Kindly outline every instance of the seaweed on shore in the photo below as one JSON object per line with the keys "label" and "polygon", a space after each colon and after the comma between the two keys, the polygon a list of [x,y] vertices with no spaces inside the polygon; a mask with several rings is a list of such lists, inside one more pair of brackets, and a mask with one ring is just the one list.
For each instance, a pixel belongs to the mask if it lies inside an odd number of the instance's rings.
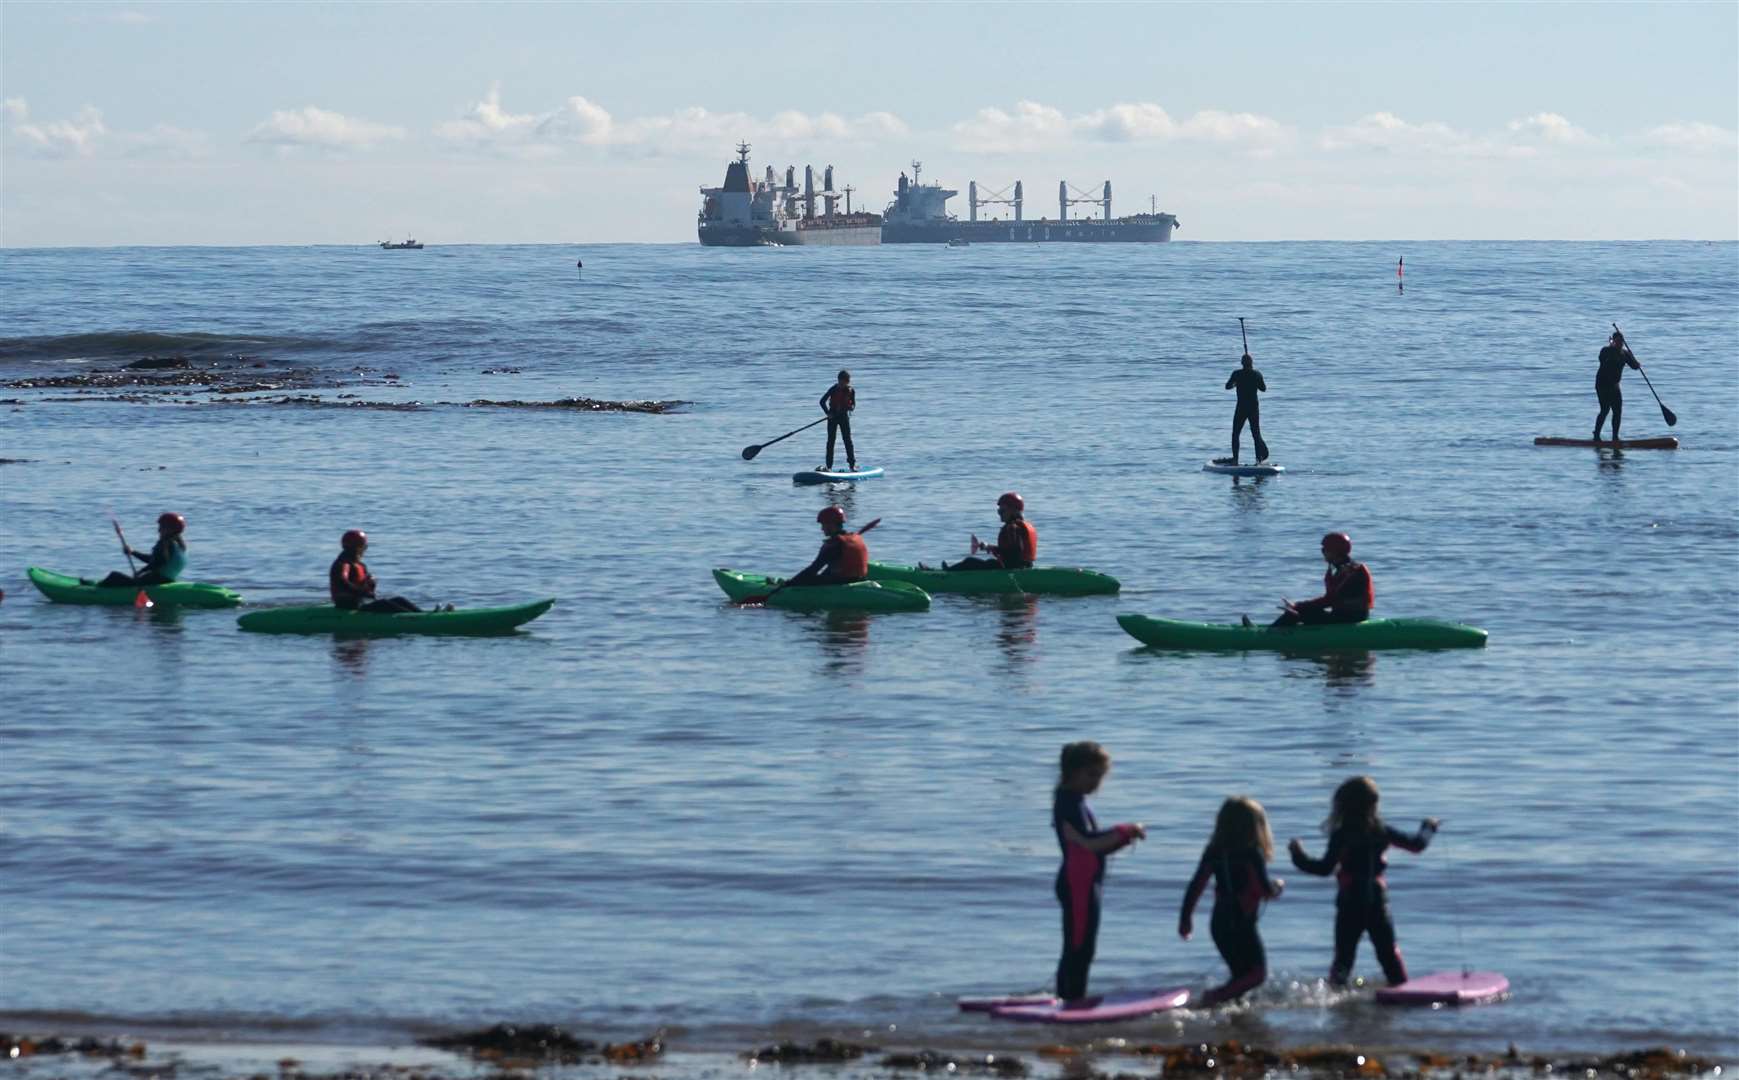
{"label": "seaweed on shore", "polygon": [[950,1075],[977,1074],[1011,1078],[1027,1076],[1030,1070],[1023,1060],[1009,1055],[988,1054],[960,1057],[940,1053],[933,1050],[926,1049],[913,1052],[888,1054],[879,1061],[880,1066],[897,1071],[943,1072]]}
{"label": "seaweed on shore", "polygon": [[661,1057],[664,1049],[661,1032],[638,1041],[600,1044],[594,1040],[578,1037],[557,1026],[544,1024],[520,1025],[498,1023],[490,1028],[421,1040],[424,1045],[463,1054],[507,1068],[525,1065],[562,1064],[622,1064],[646,1062]]}
{"label": "seaweed on shore", "polygon": [[787,1041],[744,1052],[741,1057],[751,1063],[766,1062],[789,1064],[838,1063],[857,1060],[876,1048],[829,1038],[822,1038],[806,1045]]}
{"label": "seaweed on shore", "polygon": [[50,1036],[38,1037],[0,1033],[0,1058],[11,1060],[35,1056],[78,1055],[91,1058],[128,1059],[142,1059],[147,1051],[144,1042],[122,1040],[113,1038],[101,1039],[89,1036],[72,1039]]}
{"label": "seaweed on shore", "polygon": [[690,402],[679,400],[660,400],[614,401],[583,397],[579,398],[565,398],[549,401],[496,400],[480,399],[465,403],[467,407],[525,408],[652,413],[665,413]]}

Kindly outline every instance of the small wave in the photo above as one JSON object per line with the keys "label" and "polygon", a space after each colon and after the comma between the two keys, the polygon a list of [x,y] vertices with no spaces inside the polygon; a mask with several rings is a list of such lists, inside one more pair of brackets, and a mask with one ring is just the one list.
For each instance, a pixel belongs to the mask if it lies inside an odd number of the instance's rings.
{"label": "small wave", "polygon": [[329,343],[315,339],[287,337],[123,330],[64,335],[0,338],[0,362],[25,362],[84,361],[171,355],[207,358],[265,352],[298,351],[329,347]]}

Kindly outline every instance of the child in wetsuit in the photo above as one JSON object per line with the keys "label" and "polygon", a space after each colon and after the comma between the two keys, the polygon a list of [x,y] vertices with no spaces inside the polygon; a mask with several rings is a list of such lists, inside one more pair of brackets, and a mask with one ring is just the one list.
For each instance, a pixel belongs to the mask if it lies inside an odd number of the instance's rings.
{"label": "child in wetsuit", "polygon": [[1378,814],[1379,789],[1369,776],[1357,776],[1342,783],[1333,795],[1331,816],[1323,823],[1330,844],[1321,859],[1310,859],[1298,838],[1291,839],[1288,850],[1297,869],[1318,876],[1336,875],[1339,886],[1336,902],[1334,958],[1329,979],[1334,986],[1345,986],[1352,970],[1359,941],[1367,932],[1390,986],[1406,982],[1407,976],[1387,903],[1386,851],[1391,845],[1413,853],[1423,852],[1438,829],[1438,819],[1426,817],[1417,833],[1409,836],[1385,824]]}
{"label": "child in wetsuit", "polygon": [[1267,864],[1273,853],[1273,841],[1264,809],[1257,801],[1243,796],[1226,799],[1219,810],[1213,832],[1185,894],[1178,922],[1178,934],[1187,941],[1192,935],[1194,909],[1210,878],[1215,884],[1215,898],[1210,925],[1213,941],[1230,970],[1230,979],[1204,996],[1200,1004],[1211,1005],[1235,999],[1266,981],[1265,950],[1256,926],[1263,902],[1280,896],[1285,882],[1268,877]]}
{"label": "child in wetsuit", "polygon": [[849,468],[853,471],[857,469],[850,425],[850,414],[855,408],[855,390],[851,385],[851,372],[842,369],[838,372],[836,382],[820,397],[819,404],[828,417],[825,469],[831,470],[834,466],[836,437],[842,435]]}
{"label": "child in wetsuit", "polygon": [[419,607],[404,597],[376,599],[376,582],[361,559],[368,546],[368,538],[361,529],[352,529],[344,533],[341,539],[341,553],[329,567],[329,591],[334,606],[343,609],[385,614],[422,611]]}
{"label": "child in wetsuit", "polygon": [[97,584],[101,587],[151,586],[175,582],[185,570],[187,559],[184,535],[186,524],[185,518],[180,513],[166,512],[158,517],[159,536],[149,554],[128,548],[127,554],[145,561],[138,573],[111,572]]}
{"label": "child in wetsuit", "polygon": [[1602,438],[1601,432],[1609,412],[1612,419],[1612,441],[1620,441],[1619,431],[1622,417],[1623,401],[1620,383],[1625,366],[1641,371],[1640,364],[1630,352],[1621,333],[1615,329],[1607,344],[1598,354],[1598,367],[1595,384],[1599,407],[1592,440],[1599,442]]}
{"label": "child in wetsuit", "polygon": [[1146,836],[1145,828],[1137,823],[1118,824],[1108,829],[1100,829],[1085,797],[1098,789],[1110,767],[1110,755],[1096,742],[1084,741],[1064,745],[1060,757],[1060,780],[1054,792],[1053,825],[1064,859],[1056,877],[1055,890],[1063,915],[1063,947],[1056,974],[1056,995],[1068,1002],[1086,996],[1089,969],[1094,957],[1101,910],[1101,894],[1106,858],[1115,851]]}

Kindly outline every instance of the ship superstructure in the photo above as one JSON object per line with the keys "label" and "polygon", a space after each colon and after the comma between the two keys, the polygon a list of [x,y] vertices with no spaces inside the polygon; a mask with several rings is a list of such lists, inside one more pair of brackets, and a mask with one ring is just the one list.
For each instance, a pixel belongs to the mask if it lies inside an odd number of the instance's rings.
{"label": "ship superstructure", "polygon": [[[1157,211],[1118,218],[1111,217],[1111,182],[1105,181],[1099,194],[1081,192],[1060,180],[1058,188],[1059,219],[1025,219],[1023,185],[1017,180],[1012,186],[980,196],[976,180],[969,185],[969,220],[961,221],[947,211],[946,202],[960,193],[956,190],[920,182],[922,162],[913,161],[911,179],[901,172],[895,196],[883,216],[882,243],[1012,242],[1168,242],[1179,223],[1174,215]],[[1000,206],[1012,209],[1012,218],[979,219],[980,207]],[[1098,217],[1070,217],[1070,207],[1085,204],[1101,207]]]}
{"label": "ship superstructure", "polygon": [[[772,167],[768,166],[763,180],[750,180],[748,143],[738,144],[738,159],[728,164],[722,187],[701,187],[703,202],[698,218],[699,243],[710,246],[803,245],[864,245],[881,243],[882,215],[851,211],[851,187],[842,192],[834,190],[832,165],[825,166],[822,190],[816,190],[814,168],[806,165],[803,188],[797,186],[794,166],[787,167],[783,184],[779,183]],[[843,213],[838,209],[842,196],[846,206]],[[817,200],[823,208],[817,213]]]}

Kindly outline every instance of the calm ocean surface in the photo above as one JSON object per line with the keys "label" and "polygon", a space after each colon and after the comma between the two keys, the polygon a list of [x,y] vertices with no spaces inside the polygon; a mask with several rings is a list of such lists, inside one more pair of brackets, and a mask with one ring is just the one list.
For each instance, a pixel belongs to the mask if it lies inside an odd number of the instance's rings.
{"label": "calm ocean surface", "polygon": [[[365,1039],[508,1018],[628,1034],[671,1023],[685,1046],[739,1047],[748,1030],[889,1032],[910,1042],[1029,1047],[1039,1033],[954,1014],[953,995],[1045,988],[1059,945],[1049,801],[1058,746],[1093,737],[1116,757],[1095,806],[1103,820],[1145,820],[1151,840],[1112,862],[1096,990],[1223,979],[1206,930],[1177,940],[1176,907],[1222,796],[1248,792],[1265,802],[1277,836],[1319,845],[1330,790],[1349,774],[1374,774],[1394,824],[1446,819],[1428,853],[1392,857],[1392,910],[1414,973],[1470,966],[1507,972],[1515,996],[1491,1009],[1400,1013],[1325,992],[1334,886],[1275,865],[1291,886],[1262,919],[1272,977],[1248,1009],[1177,1015],[1120,1030],[1142,1040],[1222,1031],[1250,1041],[1601,1049],[1659,1043],[1739,1053],[1739,246],[1732,244],[1180,244],[708,251],[694,246],[28,250],[0,252],[0,381],[110,369],[145,355],[232,356],[314,369],[324,400],[427,403],[413,412],[243,403],[187,387],[150,404],[2,387],[0,534],[0,1020],[186,1021],[198,1030]],[[469,606],[559,596],[554,611],[512,638],[348,641],[240,634],[231,612],[146,613],[48,604],[24,578],[29,564],[91,576],[119,566],[109,510],[142,548],[164,509],[188,516],[192,578],[229,584],[256,606],[318,601],[342,530],[363,527],[384,592]],[[817,509],[839,501],[882,559],[952,559],[995,528],[995,496],[1022,491],[1046,562],[1095,566],[1123,580],[1121,597],[996,603],[941,596],[926,615],[833,618],[727,606],[712,566],[791,573],[815,553]],[[1317,591],[1320,534],[1344,527],[1376,576],[1379,614],[1440,616],[1489,628],[1487,650],[1323,658],[1162,654],[1140,648],[1113,623],[1119,611],[1229,621]],[[1594,356],[1616,319],[1679,420],[1676,453],[1534,448],[1535,434],[1586,436],[1592,425]],[[742,461],[738,452],[808,421],[838,366],[855,373],[860,459],[888,473],[851,491],[794,487],[789,473],[820,461],[821,428]],[[1198,471],[1227,442],[1241,314],[1266,382],[1264,431],[1287,475],[1255,484]],[[581,397],[691,401],[667,416],[462,407],[456,402]],[[1665,434],[1660,412],[1634,371],[1626,379],[1625,435]]]}

